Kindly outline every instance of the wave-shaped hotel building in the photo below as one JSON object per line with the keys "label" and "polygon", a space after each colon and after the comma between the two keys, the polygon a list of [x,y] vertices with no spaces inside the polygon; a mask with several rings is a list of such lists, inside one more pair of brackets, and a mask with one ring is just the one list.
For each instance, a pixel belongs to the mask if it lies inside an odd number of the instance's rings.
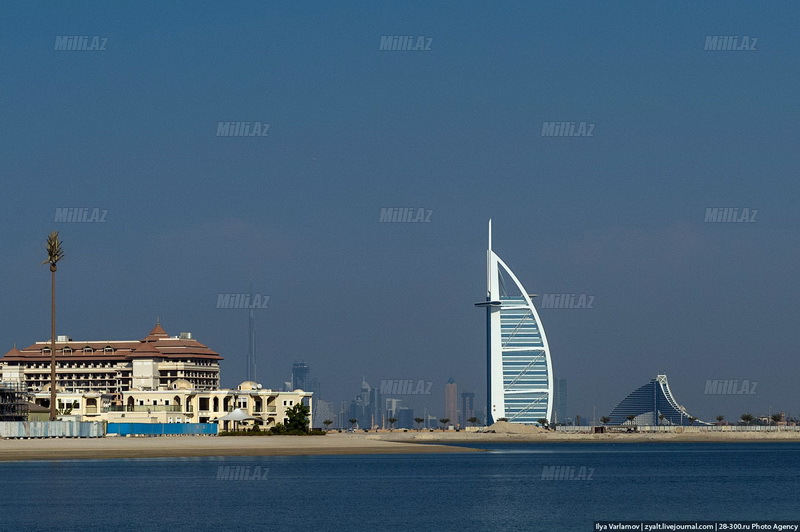
{"label": "wave-shaped hotel building", "polygon": [[489,243],[487,253],[487,299],[474,305],[486,308],[487,346],[487,423],[491,424],[499,419],[504,418],[513,423],[533,424],[544,418],[549,421],[552,417],[553,401],[553,373],[548,341],[532,299],[513,272],[492,250],[492,232],[490,219],[489,224]]}
{"label": "wave-shaped hotel building", "polygon": [[642,425],[686,425],[694,423],[709,425],[710,423],[701,421],[687,413],[685,408],[678,403],[670,389],[666,374],[658,376],[632,392],[617,405],[608,416],[610,420],[607,425],[621,425],[625,424]]}

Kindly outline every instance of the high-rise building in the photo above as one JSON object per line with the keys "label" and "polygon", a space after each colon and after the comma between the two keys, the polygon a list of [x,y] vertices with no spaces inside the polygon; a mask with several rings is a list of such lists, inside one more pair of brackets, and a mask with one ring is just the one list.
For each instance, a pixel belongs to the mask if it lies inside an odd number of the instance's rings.
{"label": "high-rise building", "polygon": [[[368,383],[362,378],[361,390],[358,396],[350,403],[349,412],[349,419],[358,419],[358,428],[364,429],[368,429],[380,424],[381,420],[375,418],[375,414],[373,406],[370,401],[372,396],[372,389]],[[347,427],[351,426],[348,421]]]}
{"label": "high-rise building", "polygon": [[372,423],[378,426],[382,426],[385,418],[385,412],[383,408],[382,394],[380,388],[376,386],[371,389],[370,396],[370,412]]}
{"label": "high-rise building", "polygon": [[458,425],[459,421],[458,415],[457,386],[452,376],[445,385],[445,417],[449,419],[451,424]]}
{"label": "high-rise building", "polygon": [[475,417],[475,410],[474,403],[475,393],[471,392],[463,392],[461,395],[461,417],[460,422],[462,427],[465,427],[469,425],[469,419]]}
{"label": "high-rise building", "polygon": [[397,420],[394,427],[401,428],[410,429],[414,428],[414,409],[407,407],[399,407],[396,411],[395,416]]}
{"label": "high-rise building", "polygon": [[323,423],[326,419],[336,423],[337,419],[334,413],[332,404],[322,400],[313,400],[313,407],[312,418],[315,422],[316,428],[328,428]]}
{"label": "high-rise building", "polygon": [[489,243],[487,253],[487,292],[485,301],[475,304],[486,308],[487,326],[487,424],[504,417],[511,423],[537,423],[540,418],[551,420],[553,403],[553,376],[549,345],[537,311],[532,302],[532,297],[509,268],[492,250],[491,219],[489,225]]}
{"label": "high-rise building", "polygon": [[309,391],[309,377],[310,369],[306,363],[300,362],[295,362],[292,367],[292,389],[300,389],[305,391]]}
{"label": "high-rise building", "polygon": [[554,405],[554,423],[564,423],[568,416],[567,409],[567,381],[563,378],[555,379],[554,388],[554,394],[555,398]]}

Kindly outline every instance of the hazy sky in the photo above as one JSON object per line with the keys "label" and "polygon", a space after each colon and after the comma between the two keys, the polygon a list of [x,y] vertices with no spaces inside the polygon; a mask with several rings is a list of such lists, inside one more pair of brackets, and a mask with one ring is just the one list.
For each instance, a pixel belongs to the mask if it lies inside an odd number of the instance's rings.
{"label": "hazy sky", "polygon": [[[798,134],[800,9],[795,2],[492,2],[376,3],[195,2],[191,3],[42,1],[0,6],[0,100],[4,125],[0,147],[0,274],[2,278],[1,351],[49,338],[49,276],[43,246],[48,231],[59,230],[66,255],[58,270],[58,332],[78,339],[140,339],[152,328],[158,315],[169,334],[187,331],[223,355],[223,385],[234,386],[246,376],[247,310],[215,308],[219,293],[250,292],[269,296],[269,308],[257,310],[259,381],[272,388],[287,380],[293,361],[308,362],[328,401],[352,400],[362,380],[407,379],[432,381],[431,396],[406,396],[410,404],[443,416],[444,383],[450,377],[485,403],[485,314],[472,304],[485,296],[486,220],[493,218],[495,250],[532,294],[569,293],[593,295],[593,309],[541,309],[551,348],[555,376],[568,379],[570,414],[606,415],[621,398],[659,373],[667,373],[678,400],[701,419],[781,410],[800,415],[797,387],[798,254]],[[705,210],[716,206],[758,210],[754,223],[704,223]],[[267,137],[217,137],[221,120],[269,123]],[[592,137],[542,137],[542,124],[553,120],[592,124]],[[73,207],[107,210],[104,223],[55,223],[55,210]],[[759,382],[754,394],[704,395],[709,378]],[[430,209],[429,223],[379,223],[381,208]],[[707,35],[755,37],[753,50],[704,51]],[[380,51],[382,35],[423,36],[430,50]],[[57,36],[99,36],[105,50],[54,51]]]}

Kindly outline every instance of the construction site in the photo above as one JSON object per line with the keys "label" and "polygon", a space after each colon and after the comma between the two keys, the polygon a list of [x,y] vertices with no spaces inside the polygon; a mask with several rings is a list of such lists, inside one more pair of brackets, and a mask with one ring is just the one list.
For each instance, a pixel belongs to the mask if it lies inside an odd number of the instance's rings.
{"label": "construction site", "polygon": [[23,383],[7,382],[0,382],[0,421],[28,421],[28,409],[27,392]]}

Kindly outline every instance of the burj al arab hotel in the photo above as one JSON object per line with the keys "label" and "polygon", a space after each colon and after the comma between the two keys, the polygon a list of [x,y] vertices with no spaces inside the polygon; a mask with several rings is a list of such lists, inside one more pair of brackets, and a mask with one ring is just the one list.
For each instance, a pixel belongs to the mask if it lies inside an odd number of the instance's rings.
{"label": "burj al arab hotel", "polygon": [[491,424],[502,418],[514,423],[532,424],[541,419],[551,420],[553,403],[553,378],[551,358],[547,339],[538,314],[532,302],[532,297],[509,268],[492,250],[492,232],[490,219],[489,224],[489,241],[487,253],[487,299],[474,305],[486,308],[487,346],[487,424]]}

